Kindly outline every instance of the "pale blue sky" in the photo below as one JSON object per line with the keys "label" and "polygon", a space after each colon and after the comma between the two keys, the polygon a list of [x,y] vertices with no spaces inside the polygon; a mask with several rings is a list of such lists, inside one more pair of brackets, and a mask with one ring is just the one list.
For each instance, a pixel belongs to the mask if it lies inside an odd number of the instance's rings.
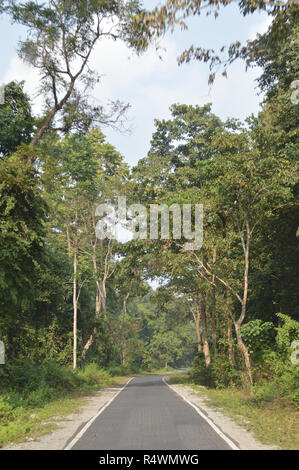
{"label": "pale blue sky", "polygon": [[[202,105],[211,101],[214,112],[222,118],[233,117],[243,119],[251,113],[257,113],[261,96],[257,96],[255,79],[259,73],[257,68],[246,73],[244,65],[240,62],[233,65],[229,71],[228,79],[219,76],[211,89],[207,83],[208,67],[202,63],[194,62],[177,67],[176,58],[183,49],[191,44],[217,49],[236,40],[244,41],[256,33],[265,31],[270,21],[266,14],[257,13],[246,18],[240,15],[235,5],[231,5],[222,11],[221,15],[215,20],[214,17],[197,17],[189,21],[189,31],[183,32],[178,30],[173,34],[168,34],[161,44],[166,50],[162,52],[163,60],[159,60],[155,51],[150,51],[140,58],[133,56],[122,44],[105,41],[99,44],[92,57],[91,64],[103,77],[100,84],[92,93],[96,100],[104,102],[110,99],[119,99],[132,105],[128,115],[132,133],[125,135],[107,128],[103,129],[108,139],[124,156],[128,163],[134,164],[147,153],[154,128],[154,119],[164,119],[169,117],[169,107],[173,102]],[[25,28],[10,24],[7,17],[1,16],[0,22],[1,59],[0,70],[0,84],[12,80],[26,80],[26,89],[34,100],[35,109],[39,110],[40,98],[35,96],[38,79],[36,72],[23,65],[16,55],[16,49],[19,40],[25,32]],[[147,8],[157,2],[145,1]]]}

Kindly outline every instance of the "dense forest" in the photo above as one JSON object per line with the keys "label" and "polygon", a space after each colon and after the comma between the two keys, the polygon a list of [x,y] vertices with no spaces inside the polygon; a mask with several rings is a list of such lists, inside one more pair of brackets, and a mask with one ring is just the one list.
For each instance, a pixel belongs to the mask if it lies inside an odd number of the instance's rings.
{"label": "dense forest", "polygon": [[[87,62],[95,44],[104,35],[124,42],[140,55],[158,37],[181,21],[180,14],[185,18],[199,14],[200,2],[166,2],[166,6],[148,13],[136,1],[120,2],[54,0],[42,5],[37,2],[1,2],[1,8],[12,20],[29,28],[28,38],[19,44],[21,57],[41,72],[40,84],[45,103],[43,115],[33,115],[30,97],[24,92],[24,83],[13,81],[4,85],[4,102],[0,106],[0,340],[5,344],[5,364],[0,365],[0,414],[8,422],[14,419],[13,410],[22,403],[32,406],[48,401],[65,379],[75,387],[85,370],[104,369],[113,375],[124,375],[170,367],[188,367],[194,382],[213,387],[243,387],[251,394],[274,394],[298,405],[298,368],[294,341],[299,340],[298,265],[298,90],[298,4],[242,0],[239,13],[250,14],[259,9],[267,10],[274,19],[267,32],[247,44],[228,47],[226,59],[194,46],[182,52],[181,63],[194,59],[209,63],[212,83],[217,67],[227,68],[236,58],[263,69],[257,84],[264,97],[259,114],[240,122],[236,116],[224,121],[214,114],[210,103],[204,106],[173,103],[169,120],[156,120],[149,151],[132,169],[104,134],[104,125],[122,125],[127,107],[118,101],[105,108],[94,106],[87,93],[97,79]],[[128,204],[142,203],[150,213],[150,204],[203,204],[203,243],[200,249],[185,250],[184,239],[176,238],[171,227],[169,239],[135,239],[128,241],[97,237],[97,207],[101,204],[116,204],[118,196],[126,196]],[[102,29],[101,20],[118,19],[113,32]],[[228,2],[208,1],[211,11]]]}

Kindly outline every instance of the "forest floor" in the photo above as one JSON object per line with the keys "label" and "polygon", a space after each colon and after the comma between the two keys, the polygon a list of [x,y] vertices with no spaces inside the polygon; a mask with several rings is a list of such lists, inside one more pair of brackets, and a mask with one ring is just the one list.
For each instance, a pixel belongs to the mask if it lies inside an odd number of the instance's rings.
{"label": "forest floor", "polygon": [[180,374],[169,377],[167,381],[175,391],[203,410],[222,431],[227,434],[238,443],[241,449],[260,449],[264,448],[273,449],[278,449],[299,450],[299,410],[287,402],[270,401],[261,405],[257,405],[251,397],[243,391],[235,388],[221,389],[210,389],[206,387],[189,383],[187,375]]}

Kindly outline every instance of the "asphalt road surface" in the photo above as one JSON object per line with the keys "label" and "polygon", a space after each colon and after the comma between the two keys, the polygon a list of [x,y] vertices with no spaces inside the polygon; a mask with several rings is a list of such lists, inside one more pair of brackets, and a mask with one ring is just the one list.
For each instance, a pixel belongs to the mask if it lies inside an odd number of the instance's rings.
{"label": "asphalt road surface", "polygon": [[161,375],[134,378],[118,395],[112,402],[94,421],[71,449],[78,450],[218,450],[230,450],[231,448],[202,417],[198,414],[194,408],[187,403],[164,383]]}

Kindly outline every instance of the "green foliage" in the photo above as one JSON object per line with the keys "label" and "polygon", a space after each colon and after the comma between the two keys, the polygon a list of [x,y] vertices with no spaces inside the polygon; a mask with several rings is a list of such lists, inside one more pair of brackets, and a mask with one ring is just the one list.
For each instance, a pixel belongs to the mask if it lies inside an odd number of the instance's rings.
{"label": "green foliage", "polygon": [[192,364],[192,366],[190,370],[190,378],[195,384],[199,384],[201,385],[210,387],[213,383],[211,367],[207,368],[205,364],[205,360],[204,355],[202,352],[198,352]]}
{"label": "green foliage", "polygon": [[0,308],[6,313],[10,312],[12,308],[20,309],[33,300],[36,291],[33,279],[42,256],[45,232],[43,224],[45,216],[46,206],[42,197],[35,171],[26,165],[23,157],[24,152],[20,150],[7,159],[0,161],[0,243],[1,247],[0,258]]}
{"label": "green foliage", "polygon": [[[291,403],[298,407],[299,373],[299,366],[291,362],[291,350],[290,345],[293,340],[298,337],[298,322],[283,314],[277,314],[283,322],[283,326],[274,329],[273,324],[256,320],[249,322],[242,327],[242,336],[247,342],[250,352],[256,380],[253,392],[253,397],[256,405],[261,406],[266,403],[276,401],[287,406]],[[212,356],[210,368],[206,368],[203,353],[198,353],[192,365],[189,376],[192,382],[212,388],[220,388],[241,387],[243,382],[243,370],[237,360],[233,366],[223,353]],[[273,333],[276,333],[275,340],[277,347],[273,349]]]}
{"label": "green foliage", "polygon": [[[75,371],[69,367],[59,366],[55,363],[50,361],[42,365],[27,360],[18,365],[10,362],[0,368],[0,447],[5,444],[18,438],[24,438],[28,433],[45,430],[44,421],[54,415],[72,412],[76,403],[74,399],[90,390],[96,390],[118,380],[112,379],[110,374],[93,362],[82,369]],[[70,403],[66,410],[60,405],[67,397]]]}
{"label": "green foliage", "polygon": [[[118,101],[114,102],[108,111],[103,110],[103,106],[95,106],[89,103],[88,98],[82,89],[92,88],[99,79],[98,74],[89,67],[89,58],[100,38],[109,38],[113,40],[120,40],[136,51],[141,52],[147,48],[149,37],[144,34],[142,28],[133,27],[133,17],[142,10],[138,0],[125,1],[79,0],[73,2],[62,0],[54,0],[49,3],[28,1],[22,2],[6,2],[6,11],[13,21],[27,27],[27,37],[20,41],[19,54],[22,59],[37,69],[40,75],[40,85],[39,90],[45,102],[45,114],[40,120],[37,131],[31,141],[33,147],[49,129],[68,133],[73,129],[84,133],[93,125],[105,123],[113,125],[118,121],[127,108]],[[112,27],[105,24],[105,20],[112,17],[117,20]],[[78,81],[84,86],[76,88]]]}
{"label": "green foliage", "polygon": [[[86,365],[83,369],[79,369],[77,373],[77,376],[82,380],[84,380],[91,383],[102,383],[100,382],[107,379],[110,377],[110,373],[102,368],[97,364],[93,362]],[[121,375],[126,375],[124,374],[118,374]]]}
{"label": "green foliage", "polygon": [[242,386],[242,375],[241,371],[232,366],[231,362],[229,361],[227,357],[221,354],[218,354],[212,357],[211,366],[212,383],[215,388],[225,388],[231,386],[238,386],[238,387]]}
{"label": "green foliage", "polygon": [[4,100],[4,104],[0,104],[0,156],[7,156],[14,152],[21,143],[29,143],[34,129],[34,119],[31,113],[31,108],[29,99],[23,90],[24,82],[9,82],[5,87]]}
{"label": "green foliage", "polygon": [[254,389],[254,398],[261,407],[264,402],[279,401],[283,404],[284,402],[286,405],[291,402],[299,407],[299,396],[298,392],[299,388],[299,370],[298,365],[292,364],[290,360],[282,359],[280,355],[272,355],[271,367],[272,371],[272,376],[270,380],[262,381],[257,383]]}
{"label": "green foliage", "polygon": [[190,380],[197,384],[213,388],[225,388],[231,386],[242,386],[242,375],[241,371],[232,366],[227,357],[223,354],[219,354],[212,356],[211,365],[207,368],[205,364],[204,355],[201,351],[197,355],[190,370]]}
{"label": "green foliage", "polygon": [[248,322],[241,326],[241,335],[245,342],[248,347],[248,350],[252,357],[253,361],[259,361],[259,359],[265,350],[270,350],[273,346],[273,342],[275,335],[274,324],[271,322],[262,322],[262,320],[257,319]]}
{"label": "green foliage", "polygon": [[283,323],[281,328],[277,328],[276,342],[280,352],[282,354],[285,356],[290,354],[292,340],[299,340],[299,322],[293,319],[288,316],[281,313],[277,313],[277,315]]}
{"label": "green foliage", "polygon": [[112,377],[117,376],[123,376],[128,375],[133,372],[137,372],[136,370],[134,371],[131,370],[130,367],[126,366],[110,366],[108,369],[109,373]]}
{"label": "green foliage", "polygon": [[94,363],[90,363],[83,369],[73,370],[69,367],[65,366],[60,366],[53,362],[49,362],[39,365],[29,360],[25,360],[22,364],[18,365],[8,363],[2,372],[0,390],[2,420],[0,421],[3,425],[17,414],[19,409],[42,408],[48,403],[71,392],[90,389],[104,385],[111,379],[111,374]]}
{"label": "green foliage", "polygon": [[[287,35],[290,25],[293,21],[298,22],[298,10],[296,1],[284,2],[270,2],[266,0],[243,0],[237,2],[237,10],[241,16],[250,15],[257,11],[266,12],[272,19],[272,23],[267,32],[253,40],[248,39],[244,45],[238,39],[233,43],[229,45],[224,44],[218,51],[214,49],[197,44],[192,44],[180,54],[178,60],[179,64],[186,63],[196,60],[209,64],[210,73],[208,82],[213,84],[216,74],[221,71],[223,76],[227,77],[227,69],[237,59],[243,59],[247,66],[256,63],[261,55],[273,54],[279,50],[282,42]],[[148,35],[158,37],[164,34],[166,30],[174,31],[176,27],[184,31],[188,28],[187,18],[204,15],[222,16],[224,7],[229,8],[232,2],[227,0],[190,0],[186,1],[174,0],[164,0],[151,11],[137,15],[135,20],[138,27],[142,25]]]}
{"label": "green foliage", "polygon": [[[42,72],[41,87],[47,102],[46,113],[37,120],[32,117],[29,100],[21,83],[12,82],[6,86],[5,104],[0,106],[0,321],[1,340],[5,341],[8,363],[0,369],[0,416],[9,434],[24,411],[45,405],[69,392],[92,389],[109,381],[110,377],[150,370],[191,365],[199,342],[204,340],[205,352],[196,354],[190,373],[192,382],[212,388],[242,387],[244,372],[237,326],[241,324],[241,336],[249,354],[254,380],[253,395],[254,405],[260,407],[272,401],[298,404],[298,366],[291,363],[291,342],[299,338],[299,324],[295,319],[298,311],[296,255],[298,251],[298,183],[297,170],[298,136],[298,106],[291,103],[289,86],[298,74],[296,13],[291,5],[273,10],[274,20],[269,32],[241,51],[236,44],[228,51],[231,59],[240,56],[263,67],[260,86],[267,94],[259,116],[248,119],[246,126],[233,118],[224,122],[212,112],[211,105],[197,106],[178,104],[171,106],[171,119],[156,122],[149,153],[131,172],[118,151],[107,142],[97,123],[116,123],[112,115],[123,109],[116,104],[108,117],[102,107],[90,105],[88,98],[74,86],[77,79],[91,87],[98,77],[83,73],[92,49],[102,34],[124,41],[138,52],[145,50],[152,36],[138,1],[55,1],[48,5],[41,2],[9,2],[7,12],[17,21],[30,29],[30,34],[21,44],[21,56]],[[186,252],[171,232],[169,240],[120,243],[96,239],[95,230],[98,220],[94,209],[101,203],[113,203],[120,193],[133,202],[173,204],[204,203],[204,244],[200,251]],[[172,13],[197,14],[202,7],[194,2],[175,2],[166,2]],[[115,33],[97,29],[97,25],[107,14],[116,16],[119,20]],[[71,370],[74,324],[77,330],[79,371]],[[247,14],[266,5],[248,0],[239,4],[240,11]],[[162,8],[160,27],[177,19]],[[165,284],[154,292],[145,282],[155,277]],[[198,49],[198,58],[209,62],[213,57]],[[79,64],[78,75],[69,71]],[[220,2],[212,1],[212,9]]]}

